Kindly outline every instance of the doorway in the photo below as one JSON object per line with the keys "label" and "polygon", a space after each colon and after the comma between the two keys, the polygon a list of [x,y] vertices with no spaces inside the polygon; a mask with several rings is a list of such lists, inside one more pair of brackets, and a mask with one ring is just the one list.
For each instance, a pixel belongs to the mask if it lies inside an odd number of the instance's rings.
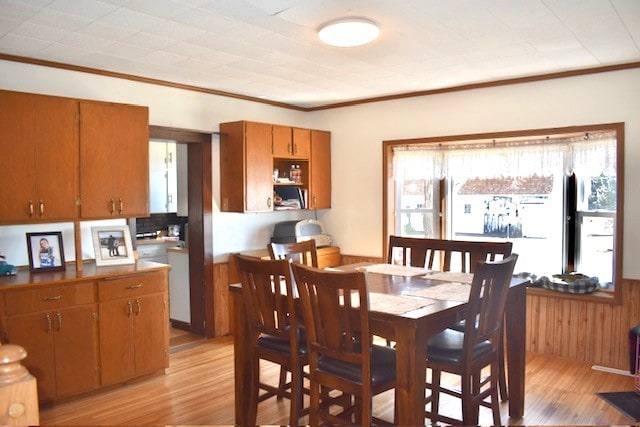
{"label": "doorway", "polygon": [[188,233],[190,309],[191,323],[177,322],[173,327],[209,338],[214,336],[213,278],[212,210],[212,147],[211,143],[212,133],[206,132],[159,126],[149,126],[149,139],[160,139],[171,140],[187,146],[188,194]]}

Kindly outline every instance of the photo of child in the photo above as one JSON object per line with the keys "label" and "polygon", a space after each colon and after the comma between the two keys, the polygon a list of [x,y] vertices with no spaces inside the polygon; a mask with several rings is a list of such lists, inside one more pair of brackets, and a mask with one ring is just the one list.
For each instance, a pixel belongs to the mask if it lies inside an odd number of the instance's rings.
{"label": "photo of child", "polygon": [[54,248],[50,244],[47,238],[40,238],[40,249],[39,253],[40,267],[55,267],[55,257],[53,253]]}
{"label": "photo of child", "polygon": [[31,272],[64,270],[65,266],[62,236],[62,232],[45,232],[43,233],[27,233],[27,241],[29,257],[29,266]]}

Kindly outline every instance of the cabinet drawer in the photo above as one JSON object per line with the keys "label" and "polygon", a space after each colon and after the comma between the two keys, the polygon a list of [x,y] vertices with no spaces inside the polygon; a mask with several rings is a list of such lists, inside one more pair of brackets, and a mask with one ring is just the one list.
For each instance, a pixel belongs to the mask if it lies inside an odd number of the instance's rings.
{"label": "cabinet drawer", "polygon": [[341,259],[340,248],[333,246],[326,247],[321,247],[317,249],[318,261],[318,267],[321,268],[332,267],[336,266],[341,265]]}
{"label": "cabinet drawer", "polygon": [[70,284],[54,286],[49,286],[24,290],[9,291],[5,293],[5,305],[7,315],[11,315],[43,311],[53,310],[78,305],[95,303],[95,295],[94,282],[88,282],[86,283]]}
{"label": "cabinet drawer", "polygon": [[166,273],[159,272],[155,273],[141,274],[109,278],[103,280],[98,283],[98,292],[99,300],[103,301],[129,297],[158,292],[163,292],[167,290],[167,286]]}

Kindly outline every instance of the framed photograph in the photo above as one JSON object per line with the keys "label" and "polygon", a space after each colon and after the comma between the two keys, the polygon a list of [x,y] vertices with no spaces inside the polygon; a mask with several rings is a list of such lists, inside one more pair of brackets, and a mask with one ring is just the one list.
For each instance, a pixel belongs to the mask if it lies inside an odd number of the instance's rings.
{"label": "framed photograph", "polygon": [[59,271],[65,269],[65,263],[63,245],[62,232],[39,232],[37,233],[26,233],[28,250],[29,268],[31,272]]}
{"label": "framed photograph", "polygon": [[92,227],[92,236],[94,245],[96,266],[129,264],[133,264],[135,261],[132,245],[130,232],[128,226],[124,225],[122,226],[110,226]]}

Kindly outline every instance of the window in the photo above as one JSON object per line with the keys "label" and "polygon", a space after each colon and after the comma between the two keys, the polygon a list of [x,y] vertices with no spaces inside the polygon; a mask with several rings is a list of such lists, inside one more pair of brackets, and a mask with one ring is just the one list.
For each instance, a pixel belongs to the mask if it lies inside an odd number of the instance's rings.
{"label": "window", "polygon": [[598,277],[602,289],[613,290],[616,280],[621,278],[621,262],[615,257],[616,249],[621,248],[621,181],[623,125],[597,125],[584,129],[572,128],[523,132],[515,136],[505,134],[483,135],[476,138],[448,137],[421,140],[385,142],[386,166],[391,169],[387,175],[394,184],[386,187],[386,241],[389,234],[422,237],[468,240],[511,240],[519,257],[517,270],[540,276],[574,271]]}

